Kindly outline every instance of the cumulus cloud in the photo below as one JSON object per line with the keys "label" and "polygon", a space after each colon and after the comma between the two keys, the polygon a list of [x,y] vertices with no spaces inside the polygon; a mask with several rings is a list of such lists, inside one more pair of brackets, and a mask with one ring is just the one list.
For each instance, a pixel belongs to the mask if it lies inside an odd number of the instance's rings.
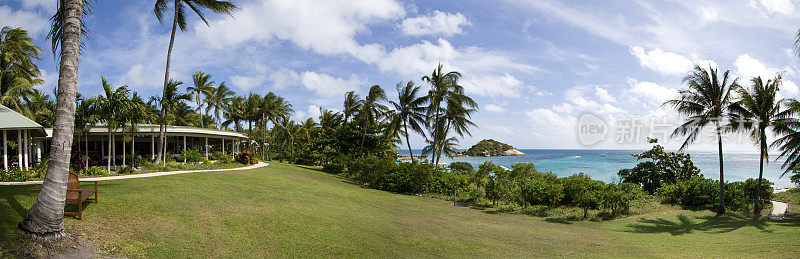
{"label": "cumulus cloud", "polygon": [[488,104],[483,108],[487,111],[492,112],[504,112],[507,110],[503,107],[498,105],[492,104]]}
{"label": "cumulus cloud", "polygon": [[634,97],[638,97],[644,100],[636,99],[654,106],[659,106],[668,100],[679,98],[679,92],[678,90],[662,86],[658,84],[650,82],[640,82],[633,78],[629,77],[627,80],[630,87],[627,91]]}
{"label": "cumulus cloud", "polygon": [[786,15],[794,14],[796,10],[794,5],[791,0],[760,0],[760,4],[768,11],[771,13],[776,13]]}
{"label": "cumulus cloud", "polygon": [[357,33],[367,31],[367,24],[377,21],[399,19],[405,15],[405,11],[400,3],[392,0],[359,0],[355,1],[335,0],[314,0],[294,1],[267,0],[243,5],[235,17],[229,17],[211,22],[209,26],[199,24],[195,26],[197,35],[214,47],[221,48],[248,42],[258,42],[265,44],[275,39],[290,41],[299,46],[327,56],[347,54],[365,62],[375,62],[380,58],[384,51],[382,46],[377,44],[359,44],[354,38]]}
{"label": "cumulus cloud", "polygon": [[693,62],[684,56],[671,52],[666,52],[657,48],[650,51],[645,51],[641,46],[632,46],[629,52],[637,58],[641,66],[655,71],[665,75],[681,75],[693,68]]}
{"label": "cumulus cloud", "polygon": [[35,12],[27,10],[13,10],[8,6],[0,6],[0,23],[3,26],[9,26],[13,28],[20,27],[28,32],[33,37],[44,35],[49,29],[49,22],[48,17],[40,15]]}
{"label": "cumulus cloud", "polygon": [[774,78],[778,73],[787,71],[787,69],[781,69],[768,66],[757,59],[752,57],[748,54],[740,54],[733,63],[736,68],[736,72],[746,80],[749,80],[749,78],[760,76],[765,79]]}
{"label": "cumulus cloud", "polygon": [[414,36],[427,35],[442,35],[449,36],[462,33],[462,26],[470,25],[465,16],[460,13],[451,14],[439,11],[434,11],[434,14],[404,19],[400,25],[400,27],[403,33]]}
{"label": "cumulus cloud", "polygon": [[595,86],[595,94],[600,101],[605,102],[616,102],[616,100],[612,95],[611,96],[607,90],[602,88],[598,86]]}
{"label": "cumulus cloud", "polygon": [[364,83],[356,76],[354,75],[347,79],[331,76],[327,74],[319,73],[311,71],[305,71],[300,76],[300,81],[303,86],[309,90],[322,97],[341,97],[345,92],[358,90],[359,86]]}

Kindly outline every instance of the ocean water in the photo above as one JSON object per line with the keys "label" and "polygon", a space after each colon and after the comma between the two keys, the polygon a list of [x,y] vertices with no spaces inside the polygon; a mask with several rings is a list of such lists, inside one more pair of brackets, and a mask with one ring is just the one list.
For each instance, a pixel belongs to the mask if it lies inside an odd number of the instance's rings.
{"label": "ocean water", "polygon": [[[638,163],[631,153],[639,153],[644,150],[590,150],[538,149],[520,149],[527,155],[496,157],[459,157],[449,158],[443,157],[440,162],[450,163],[456,161],[467,162],[476,167],[485,161],[489,161],[510,168],[513,164],[522,163],[533,163],[539,171],[550,171],[561,177],[583,172],[594,179],[609,182],[619,182],[617,173],[620,169],[632,168]],[[724,154],[724,176],[726,181],[740,181],[749,178],[758,178],[759,154],[755,153],[740,153],[730,152]],[[719,176],[718,156],[716,152],[689,152],[694,163],[705,177],[718,180]],[[774,187],[779,188],[794,186],[789,179],[790,173],[781,178],[783,160],[773,161],[777,156],[773,155],[770,162],[765,166],[764,178],[774,183]],[[408,150],[402,150],[400,155],[408,155]],[[420,155],[420,150],[414,150],[414,155]]]}

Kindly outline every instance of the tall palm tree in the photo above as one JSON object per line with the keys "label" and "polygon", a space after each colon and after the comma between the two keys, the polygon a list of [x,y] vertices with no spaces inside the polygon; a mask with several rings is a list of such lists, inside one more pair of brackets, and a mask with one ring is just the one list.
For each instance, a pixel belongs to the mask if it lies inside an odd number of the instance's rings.
{"label": "tall palm tree", "polygon": [[98,107],[96,98],[92,97],[85,98],[78,94],[78,103],[76,108],[75,123],[75,127],[74,125],[76,135],[84,138],[84,147],[83,151],[84,169],[88,167],[88,133],[90,129],[100,121],[99,113],[97,110]]}
{"label": "tall palm tree", "polygon": [[683,82],[688,85],[688,89],[680,92],[680,99],[669,100],[663,104],[673,107],[680,114],[688,117],[687,121],[674,130],[670,137],[687,136],[680,148],[681,152],[690,144],[695,141],[704,127],[713,124],[716,130],[718,147],[719,171],[720,175],[719,184],[719,205],[717,213],[725,214],[724,195],[724,177],[723,168],[722,135],[725,120],[730,118],[730,106],[732,102],[731,90],[739,88],[738,78],[729,81],[729,71],[726,70],[720,79],[717,70],[711,67],[707,70],[696,65],[692,72],[683,78]]}
{"label": "tall palm tree", "polygon": [[781,107],[784,100],[778,98],[778,94],[781,78],[780,75],[775,78],[764,83],[760,76],[751,79],[752,87],[747,88],[741,87],[734,89],[738,95],[737,101],[730,106],[733,117],[732,122],[733,129],[748,132],[752,141],[759,145],[760,156],[758,184],[756,194],[754,198],[754,215],[758,216],[760,211],[760,207],[761,188],[763,176],[764,163],[768,160],[768,148],[766,136],[767,129],[772,127],[781,121]]}
{"label": "tall palm tree", "polygon": [[[25,115],[44,127],[49,128],[53,127],[53,123],[55,118],[55,102],[49,95],[38,89],[32,89],[23,98],[25,104],[28,108],[23,111]],[[30,109],[34,107],[36,109]]]}
{"label": "tall palm tree", "polygon": [[361,108],[363,104],[363,100],[361,100],[359,96],[353,91],[348,91],[345,95],[343,114],[344,118],[344,123],[347,124],[348,120],[356,114]]}
{"label": "tall palm tree", "polygon": [[113,133],[117,129],[124,126],[124,113],[126,102],[128,101],[130,92],[126,86],[115,88],[103,77],[101,77],[101,82],[103,90],[103,93],[97,97],[100,115],[106,126],[108,134],[108,153],[107,170],[111,171],[112,162],[115,164],[116,160],[113,147],[114,140]]}
{"label": "tall palm tree", "polygon": [[357,120],[361,122],[363,132],[361,144],[363,150],[367,133],[367,129],[376,124],[385,116],[388,111],[388,107],[380,103],[386,100],[386,95],[384,90],[378,85],[373,85],[370,89],[368,94],[363,101],[357,115]]}
{"label": "tall palm tree", "polygon": [[342,115],[336,112],[326,109],[320,108],[319,124],[321,129],[323,132],[331,130],[337,127],[342,124],[343,120]]}
{"label": "tall palm tree", "polygon": [[770,147],[777,147],[780,152],[779,157],[786,159],[781,167],[785,170],[781,175],[782,177],[800,166],[800,118],[796,115],[800,114],[800,101],[793,99],[789,99],[784,102],[785,108],[777,117],[781,118],[774,126],[773,130],[777,135],[781,136],[772,143]]}
{"label": "tall palm tree", "polygon": [[[121,122],[123,136],[125,135],[126,131],[131,134],[132,156],[131,165],[135,167],[135,135],[137,131],[137,125],[144,122],[148,119],[147,106],[142,97],[135,92],[133,92],[131,98],[124,100]],[[123,166],[126,166],[126,157],[127,157],[125,145],[126,141],[123,140]]]}
{"label": "tall palm tree", "polygon": [[246,100],[245,107],[245,117],[248,122],[248,136],[251,140],[248,141],[248,148],[250,152],[253,152],[253,143],[252,139],[256,139],[258,137],[254,134],[253,123],[255,122],[257,123],[261,117],[261,110],[263,98],[260,95],[251,93]]}
{"label": "tall palm tree", "polygon": [[410,126],[413,131],[425,136],[423,129],[425,125],[425,117],[426,107],[424,107],[426,99],[418,97],[420,87],[414,85],[413,81],[409,81],[404,88],[399,82],[396,87],[398,94],[398,102],[390,101],[390,103],[394,108],[390,122],[391,128],[398,129],[402,127],[402,130],[395,130],[395,132],[402,134],[405,138],[410,155],[413,163],[414,158],[409,139],[409,131],[408,127]]}
{"label": "tall palm tree", "polygon": [[34,61],[39,60],[40,49],[34,45],[33,41],[28,35],[27,31],[20,28],[3,27],[0,31],[0,103],[14,110],[30,117],[32,112],[29,105],[25,105],[22,99],[29,95],[39,93],[33,93],[34,89],[33,86],[44,82],[40,77],[40,72]]}
{"label": "tall palm tree", "polygon": [[246,99],[242,97],[238,96],[233,96],[230,100],[229,104],[224,107],[223,117],[227,119],[220,124],[222,128],[225,128],[232,124],[234,125],[234,131],[242,131],[243,129],[241,122],[246,120],[245,111],[245,107]]}
{"label": "tall palm tree", "polygon": [[[431,88],[428,93],[424,98],[428,105],[426,116],[427,124],[429,128],[432,146],[433,155],[433,159],[438,160],[442,148],[441,144],[447,139],[444,131],[448,130],[446,126],[447,122],[442,116],[445,112],[447,103],[442,103],[446,101],[449,95],[461,92],[463,96],[463,88],[458,84],[458,80],[461,76],[460,72],[454,71],[444,73],[443,68],[443,64],[440,63],[430,76],[423,76],[422,80],[430,84]],[[474,107],[475,103],[470,99],[463,99],[460,101],[467,101],[467,103],[461,103],[461,105],[467,104]]]}
{"label": "tall palm tree", "polygon": [[[202,109],[204,104],[208,101],[208,97],[212,95],[215,90],[213,84],[214,82],[210,80],[211,76],[200,71],[196,71],[192,77],[194,85],[187,87],[187,91],[194,96],[196,105],[197,105],[196,111],[202,115]],[[202,119],[200,127],[203,128],[204,126]]]}
{"label": "tall palm tree", "polygon": [[447,94],[445,99],[446,107],[444,110],[438,123],[444,125],[444,127],[437,125],[436,127],[442,130],[438,130],[440,137],[440,148],[436,156],[436,163],[438,164],[442,154],[443,149],[447,147],[445,145],[448,140],[448,135],[451,130],[454,130],[457,135],[461,137],[465,135],[471,135],[469,128],[478,126],[471,121],[471,114],[475,112],[477,105],[471,98],[464,94],[463,87],[456,85]]}
{"label": "tall palm tree", "polygon": [[[164,92],[161,97],[153,96],[150,99],[150,103],[154,105],[160,105],[160,115],[156,119],[160,125],[165,125],[174,121],[188,119],[187,116],[179,116],[174,113],[180,106],[189,107],[184,103],[191,100],[191,95],[189,94],[181,93],[177,88],[184,83],[182,81],[170,80]],[[166,145],[159,145],[159,154],[166,154]],[[166,162],[164,158],[161,162]]]}
{"label": "tall palm tree", "polygon": [[82,19],[84,13],[90,13],[89,5],[80,0],[59,0],[56,13],[51,19],[52,23],[51,30],[48,36],[52,39],[53,52],[55,53],[60,44],[60,51],[59,78],[56,99],[56,114],[51,145],[51,156],[41,190],[26,216],[18,225],[22,230],[41,236],[51,233],[60,233],[64,230],[63,215],[67,188],[68,170],[70,162],[76,104],[78,69],[82,33],[84,29]]}
{"label": "tall palm tree", "polygon": [[[172,1],[166,0],[156,0],[154,8],[154,12],[159,22],[163,22],[165,13],[169,6],[169,2],[173,2],[173,17],[171,33],[166,62],[164,81],[164,87],[162,95],[166,94],[167,89],[170,79],[169,75],[172,49],[174,44],[176,29],[180,28],[181,32],[188,30],[186,8],[188,8],[197,15],[208,26],[208,22],[205,18],[201,10],[206,9],[216,13],[223,13],[231,15],[231,12],[237,9],[236,5],[228,1],[212,0],[176,0]],[[160,125],[159,148],[159,152],[155,161],[161,161],[163,153],[160,150],[164,150],[165,132],[165,126],[163,119]],[[165,111],[161,110],[161,118],[165,117]]]}
{"label": "tall palm tree", "polygon": [[[263,126],[262,157],[265,160],[269,160],[271,155],[271,148],[268,142],[271,137],[267,138],[267,123],[271,122],[275,125],[278,118],[288,118],[293,111],[291,104],[282,97],[280,97],[271,92],[270,92],[262,98],[261,105],[259,110],[261,114],[261,121]],[[264,152],[264,148],[266,148],[266,152]]]}
{"label": "tall palm tree", "polygon": [[225,85],[225,82],[222,82],[218,87],[214,88],[210,95],[206,99],[207,106],[206,107],[206,115],[213,109],[213,115],[218,126],[219,124],[221,129],[222,122],[220,119],[220,112],[227,108],[230,102],[231,98],[237,95]]}

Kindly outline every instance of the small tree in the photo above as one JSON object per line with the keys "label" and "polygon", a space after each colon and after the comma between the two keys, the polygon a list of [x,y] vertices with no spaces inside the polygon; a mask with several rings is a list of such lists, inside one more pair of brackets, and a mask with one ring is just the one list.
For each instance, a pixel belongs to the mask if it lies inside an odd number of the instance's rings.
{"label": "small tree", "polygon": [[643,159],[648,161],[641,162],[631,169],[622,169],[618,173],[623,182],[639,184],[647,192],[653,194],[662,186],[686,180],[694,176],[699,175],[700,170],[694,165],[689,154],[670,152],[665,152],[663,147],[657,144],[657,139],[649,139],[648,141],[654,145],[651,149],[639,154],[631,154],[631,156],[636,157],[638,162]]}

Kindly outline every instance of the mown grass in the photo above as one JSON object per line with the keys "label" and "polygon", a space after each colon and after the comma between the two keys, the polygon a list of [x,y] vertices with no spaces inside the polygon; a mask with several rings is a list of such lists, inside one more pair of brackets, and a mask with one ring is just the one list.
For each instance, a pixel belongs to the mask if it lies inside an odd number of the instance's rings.
{"label": "mown grass", "polygon": [[[453,206],[449,200],[398,194],[363,188],[344,179],[306,168],[272,162],[268,167],[243,171],[198,173],[100,182],[100,204],[88,204],[84,211],[84,220],[67,219],[66,224],[73,233],[85,234],[103,254],[137,257],[229,257],[302,256],[391,257],[444,257],[615,256],[680,257],[743,256],[792,257],[800,252],[800,219],[791,219],[778,222],[725,216],[717,217],[711,212],[682,210],[672,207],[663,207],[641,215],[607,221],[556,220],[519,213],[501,213],[486,207]],[[0,186],[0,247],[8,248],[10,242],[6,238],[16,231],[16,225],[35,198],[40,186]]]}

